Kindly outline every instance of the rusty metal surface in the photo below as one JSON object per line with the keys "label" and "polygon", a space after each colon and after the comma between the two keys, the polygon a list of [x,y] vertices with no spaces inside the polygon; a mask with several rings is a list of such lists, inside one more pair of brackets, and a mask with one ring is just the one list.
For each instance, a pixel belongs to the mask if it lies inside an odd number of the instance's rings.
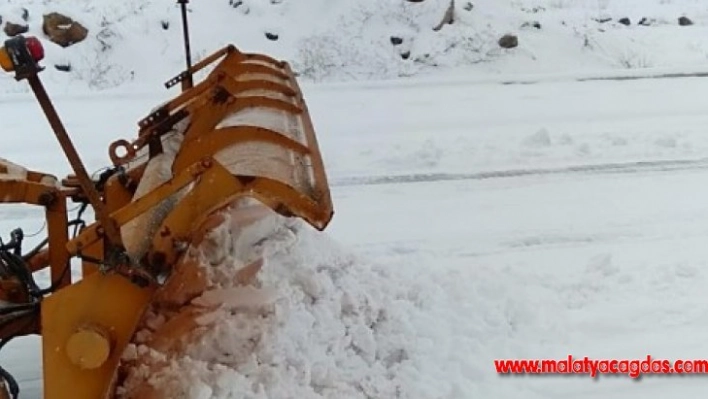
{"label": "rusty metal surface", "polygon": [[77,152],[43,85],[37,76],[32,76],[27,79],[59,142],[73,170],[84,193],[87,197],[91,204],[97,217],[101,222],[106,236],[113,245],[120,246],[121,242],[121,237],[118,229],[108,216],[104,209],[104,205],[98,192],[84,166]]}

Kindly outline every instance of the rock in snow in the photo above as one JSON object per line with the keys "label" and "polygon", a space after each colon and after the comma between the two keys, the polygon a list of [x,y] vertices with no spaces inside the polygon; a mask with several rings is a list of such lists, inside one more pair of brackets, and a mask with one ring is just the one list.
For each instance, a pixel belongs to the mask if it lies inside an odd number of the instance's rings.
{"label": "rock in snow", "polygon": [[518,46],[519,42],[518,36],[509,34],[508,34],[501,37],[498,42],[499,46],[503,48],[509,49],[514,48]]}
{"label": "rock in snow", "polygon": [[81,42],[87,38],[88,34],[88,30],[82,24],[63,14],[54,12],[44,15],[43,20],[44,20],[42,28],[44,33],[48,36],[51,41],[63,47],[68,47],[77,43]]}

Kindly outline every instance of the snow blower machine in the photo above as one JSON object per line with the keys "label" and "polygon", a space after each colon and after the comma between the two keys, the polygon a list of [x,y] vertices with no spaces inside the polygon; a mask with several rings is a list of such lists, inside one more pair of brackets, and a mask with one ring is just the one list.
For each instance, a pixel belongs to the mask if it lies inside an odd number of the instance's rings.
{"label": "snow blower machine", "polygon": [[[74,172],[62,180],[0,159],[0,202],[23,203],[45,208],[47,238],[28,251],[24,251],[22,229],[14,230],[0,246],[0,348],[15,337],[35,334],[41,336],[43,397],[47,399],[97,399],[114,397],[120,378],[121,355],[132,339],[147,308],[163,290],[187,290],[197,275],[194,262],[185,255],[229,214],[247,224],[267,212],[302,219],[320,231],[326,228],[334,213],[324,167],[308,109],[289,64],[260,54],[247,54],[230,45],[192,65],[188,55],[186,70],[165,84],[169,88],[181,83],[181,94],[154,109],[139,125],[137,139],[113,141],[108,150],[112,165],[96,179],[89,176],[39,77],[44,52],[40,41],[33,37],[18,36],[5,42],[0,52],[0,67],[31,87]],[[0,367],[0,398],[18,398],[19,386],[8,369]],[[96,221],[87,224],[80,216],[87,207],[92,210]],[[210,70],[202,81],[194,85],[194,74],[210,66]],[[70,218],[68,208],[72,201],[80,207],[78,218]],[[180,0],[185,24],[185,44],[189,55],[185,1]],[[44,288],[37,281],[37,272],[52,276]],[[243,271],[246,277],[255,275],[260,264]],[[79,278],[71,273],[72,264],[78,268]]]}

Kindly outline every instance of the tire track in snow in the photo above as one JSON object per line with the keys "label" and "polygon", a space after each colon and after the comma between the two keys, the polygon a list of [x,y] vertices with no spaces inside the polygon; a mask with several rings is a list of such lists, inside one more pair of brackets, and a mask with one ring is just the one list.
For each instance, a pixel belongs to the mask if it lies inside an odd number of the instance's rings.
{"label": "tire track in snow", "polygon": [[639,74],[635,75],[615,75],[593,76],[570,78],[544,79],[512,80],[508,80],[500,82],[503,85],[525,85],[545,83],[564,82],[577,82],[582,83],[586,82],[607,81],[621,81],[644,80],[676,79],[691,78],[699,78],[708,77],[708,72],[676,72],[674,73],[660,73],[644,75]]}
{"label": "tire track in snow", "polygon": [[639,161],[633,162],[584,165],[550,168],[517,169],[468,173],[422,173],[398,175],[376,176],[357,176],[333,179],[331,186],[355,186],[397,184],[469,180],[480,180],[536,176],[581,174],[621,173],[664,172],[708,169],[708,157],[702,159],[682,160]]}

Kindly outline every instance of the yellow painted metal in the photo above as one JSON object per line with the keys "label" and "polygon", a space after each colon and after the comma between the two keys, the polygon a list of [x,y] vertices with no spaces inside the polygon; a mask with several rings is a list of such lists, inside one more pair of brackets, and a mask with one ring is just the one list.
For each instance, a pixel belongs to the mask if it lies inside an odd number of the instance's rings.
{"label": "yellow painted metal", "polygon": [[[163,200],[190,183],[200,174],[206,169],[202,163],[198,163],[193,165],[175,178],[161,185],[155,189],[149,194],[122,207],[110,214],[110,217],[116,222],[118,226],[123,226],[128,222],[147,211],[151,208],[156,206]],[[101,240],[100,227],[100,223],[94,223],[89,226],[77,237],[66,244],[69,253],[74,254],[78,254],[83,249],[95,244]]]}
{"label": "yellow painted metal", "polygon": [[68,240],[68,228],[66,199],[62,196],[56,196],[51,202],[46,205],[45,211],[45,215],[47,222],[47,233],[49,238],[48,257],[51,281],[54,286],[60,288],[71,284],[70,256],[66,249],[66,243]]}
{"label": "yellow painted metal", "polygon": [[[155,287],[140,288],[122,276],[115,274],[106,275],[99,273],[94,273],[78,282],[57,292],[45,299],[42,305],[42,329],[44,393],[44,399],[102,399],[111,391],[120,357],[135,331],[137,325],[151,299]],[[96,331],[104,331],[110,334],[111,350],[107,360],[97,367],[86,369],[75,364],[77,352],[86,356],[85,350],[76,350],[77,332],[91,327]],[[104,351],[106,349],[98,339],[88,345]],[[79,363],[96,366],[97,359],[85,359]],[[80,340],[95,340],[84,335],[77,338]]]}
{"label": "yellow painted metal", "polygon": [[112,348],[112,338],[110,332],[99,326],[87,325],[80,328],[69,337],[66,346],[66,352],[68,357],[72,364],[82,369],[92,370],[98,368],[106,362],[110,356]]}
{"label": "yellow painted metal", "polygon": [[[135,181],[139,181],[144,171],[144,164],[128,172],[125,176],[113,175],[106,182],[104,190],[104,200],[106,204],[106,211],[111,214],[131,203],[133,193],[121,180],[125,178]],[[82,262],[82,275],[86,276],[98,271],[98,266],[93,261],[96,260],[104,260],[105,250],[103,241],[97,237],[96,241],[83,247],[81,254],[88,257],[93,260]]]}
{"label": "yellow painted metal", "polygon": [[[204,238],[205,226],[213,226],[218,212],[246,197],[259,201],[259,211],[241,209],[242,223],[250,223],[265,214],[263,210],[268,208],[284,216],[301,218],[317,229],[325,229],[334,214],[323,162],[306,102],[288,64],[263,55],[242,53],[232,46],[228,46],[193,66],[193,73],[219,61],[206,79],[180,94],[139,123],[140,131],[136,140],[117,140],[111,146],[109,155],[114,164],[126,167],[125,174],[111,176],[101,188],[101,194],[110,222],[118,228],[143,215],[163,206],[167,199],[179,193],[179,200],[170,207],[156,224],[159,228],[153,237],[145,237],[151,244],[143,269],[182,275],[166,285],[188,297],[198,290],[203,279],[195,265],[184,260],[186,248],[199,244]],[[44,399],[104,399],[113,392],[120,357],[132,337],[146,308],[150,305],[158,286],[140,287],[118,272],[102,273],[89,261],[84,262],[82,280],[72,283],[68,267],[70,256],[87,256],[99,261],[107,259],[103,226],[95,221],[70,241],[67,231],[67,199],[85,197],[80,189],[47,184],[47,175],[29,171],[24,179],[0,179],[1,202],[22,202],[45,206],[50,247],[28,261],[33,271],[49,265],[53,282],[60,288],[41,303],[40,324],[35,314],[29,313],[21,319],[24,324],[15,324],[0,332],[0,338],[15,333],[40,333],[43,339]],[[146,164],[159,154],[161,141],[166,133],[174,134],[174,124],[188,118],[189,122],[181,132],[184,140],[171,166],[172,176],[140,198],[134,199],[135,187],[142,179]],[[239,278],[249,282],[261,266],[262,260],[245,268]],[[0,297],[13,288],[13,281],[0,281]],[[121,270],[131,270],[134,265],[122,265]],[[192,285],[186,284],[185,276],[194,280]]]}
{"label": "yellow painted metal", "polygon": [[[185,111],[191,122],[184,133],[184,141],[172,168],[175,177],[144,197],[112,213],[111,218],[120,226],[159,205],[162,200],[196,180],[195,188],[184,199],[184,204],[177,204],[154,239],[150,258],[162,267],[176,261],[183,244],[187,244],[195,218],[203,217],[212,209],[244,196],[256,198],[283,215],[300,217],[319,229],[324,229],[334,213],[323,163],[308,110],[289,64],[265,56],[243,54],[230,47],[217,53],[226,55],[205,80],[164,105],[162,118],[167,119]],[[115,142],[129,147],[133,156],[158,133],[153,127],[154,117],[142,120],[140,137],[132,143],[122,140]],[[76,253],[100,239],[100,225],[94,224],[67,246],[71,254]],[[201,175],[214,162],[228,172]],[[131,161],[129,156],[120,162]]]}
{"label": "yellow painted metal", "polygon": [[297,141],[289,140],[281,134],[271,129],[261,127],[245,126],[236,126],[217,129],[210,131],[191,143],[189,151],[182,153],[179,159],[174,163],[174,170],[181,170],[187,165],[197,162],[205,154],[214,154],[223,149],[235,144],[259,142],[271,143],[304,155],[309,154],[309,148]]}

